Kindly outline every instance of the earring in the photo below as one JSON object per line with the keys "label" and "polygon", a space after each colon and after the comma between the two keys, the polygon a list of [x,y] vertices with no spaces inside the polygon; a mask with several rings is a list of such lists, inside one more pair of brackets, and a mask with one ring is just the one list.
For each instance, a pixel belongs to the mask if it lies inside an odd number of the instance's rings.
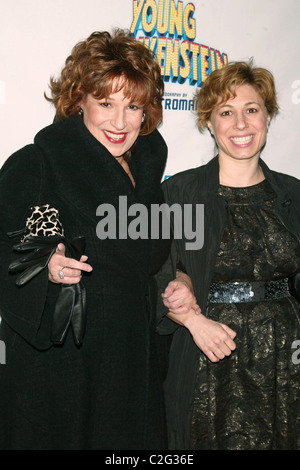
{"label": "earring", "polygon": [[80,108],[78,113],[82,118],[84,113],[82,108]]}
{"label": "earring", "polygon": [[143,112],[142,118],[141,122],[143,123],[145,118],[145,112]]}

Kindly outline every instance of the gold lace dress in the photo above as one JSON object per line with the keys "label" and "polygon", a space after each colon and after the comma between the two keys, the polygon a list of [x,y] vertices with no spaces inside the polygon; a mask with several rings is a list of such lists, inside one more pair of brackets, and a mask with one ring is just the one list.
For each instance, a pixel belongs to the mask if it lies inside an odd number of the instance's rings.
{"label": "gold lace dress", "polygon": [[[211,363],[203,353],[200,357],[194,399],[194,407],[191,434],[191,449],[235,450],[244,449],[300,449],[300,365],[295,354],[295,341],[300,340],[300,316],[298,304],[292,296],[283,299],[257,302],[209,304],[207,316],[216,321],[224,323],[236,331],[236,349],[230,356],[217,363]],[[243,188],[233,188],[220,186],[218,193],[227,199],[228,221],[219,250],[213,278],[213,282],[222,282],[281,279],[289,276],[300,270],[300,243],[280,222],[274,210],[274,195],[270,186],[266,180],[254,186]]]}

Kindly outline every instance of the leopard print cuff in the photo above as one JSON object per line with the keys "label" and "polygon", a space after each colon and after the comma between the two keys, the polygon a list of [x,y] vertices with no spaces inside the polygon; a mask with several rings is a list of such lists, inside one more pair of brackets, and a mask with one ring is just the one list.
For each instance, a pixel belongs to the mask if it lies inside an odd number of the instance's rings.
{"label": "leopard print cuff", "polygon": [[64,236],[64,230],[62,225],[59,219],[59,214],[58,210],[54,208],[49,206],[49,203],[44,205],[31,207],[32,211],[31,215],[27,218],[26,223],[26,231],[24,236],[22,239],[23,243],[29,236],[60,236]]}

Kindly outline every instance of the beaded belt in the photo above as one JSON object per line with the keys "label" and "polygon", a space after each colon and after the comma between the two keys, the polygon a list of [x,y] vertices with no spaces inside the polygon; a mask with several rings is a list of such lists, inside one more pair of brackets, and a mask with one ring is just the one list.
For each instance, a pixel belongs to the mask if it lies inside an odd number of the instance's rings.
{"label": "beaded belt", "polygon": [[281,299],[290,296],[289,287],[289,282],[288,278],[283,278],[283,279],[267,281],[240,282],[218,283],[212,283],[209,290],[208,303],[229,303],[252,302]]}

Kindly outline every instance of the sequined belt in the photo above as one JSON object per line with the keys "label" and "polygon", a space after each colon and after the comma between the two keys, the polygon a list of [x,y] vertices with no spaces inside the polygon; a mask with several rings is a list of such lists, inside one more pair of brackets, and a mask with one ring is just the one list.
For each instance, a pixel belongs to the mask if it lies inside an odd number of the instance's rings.
{"label": "sequined belt", "polygon": [[208,301],[210,303],[231,303],[252,302],[281,299],[290,296],[289,287],[289,282],[288,278],[283,278],[283,279],[267,281],[240,282],[218,283],[212,283],[210,287]]}

